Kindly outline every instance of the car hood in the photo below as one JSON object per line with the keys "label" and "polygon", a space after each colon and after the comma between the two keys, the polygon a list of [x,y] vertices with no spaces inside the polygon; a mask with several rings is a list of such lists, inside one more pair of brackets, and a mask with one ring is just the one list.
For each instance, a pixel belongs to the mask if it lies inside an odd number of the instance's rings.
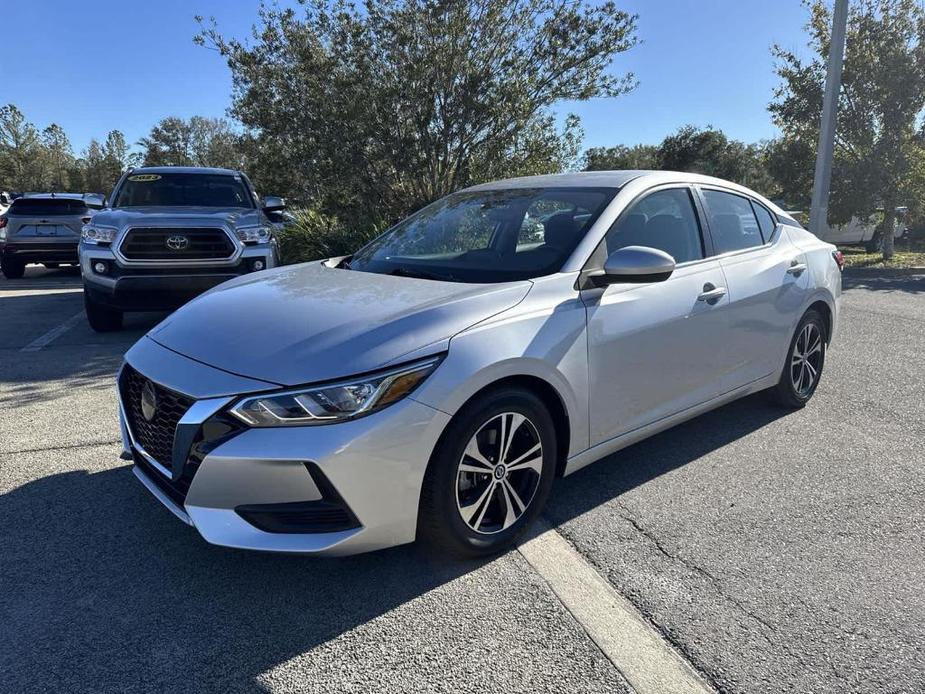
{"label": "car hood", "polygon": [[331,268],[320,261],[268,271],[229,281],[207,292],[172,314],[147,334],[150,339],[178,353],[235,374],[283,385],[295,385],[324,381],[372,371],[429,347],[438,352],[453,335],[522,301],[532,285],[529,281],[485,285],[434,281]]}
{"label": "car hood", "polygon": [[119,229],[134,225],[183,224],[204,223],[210,225],[220,225],[226,223],[238,227],[258,224],[264,221],[261,213],[258,209],[201,207],[159,207],[112,208],[101,211],[96,214],[93,220],[95,224],[115,227]]}

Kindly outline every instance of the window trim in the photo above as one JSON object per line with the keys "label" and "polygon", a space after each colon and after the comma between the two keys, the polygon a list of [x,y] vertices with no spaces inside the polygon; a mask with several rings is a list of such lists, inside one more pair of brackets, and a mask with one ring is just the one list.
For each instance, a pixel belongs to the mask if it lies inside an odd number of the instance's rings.
{"label": "window trim", "polygon": [[[704,219],[712,241],[713,231],[710,222],[709,206],[703,193],[710,190],[730,194],[742,198],[751,203],[759,205],[768,211],[775,222],[775,227],[769,239],[761,245],[714,254],[713,258],[721,259],[767,249],[774,245],[779,238],[782,224],[776,215],[763,204],[756,200],[751,196],[740,191],[713,184],[692,184],[702,203],[704,212]],[[759,234],[764,242],[763,235],[760,231],[759,223]],[[716,248],[713,243],[714,253]],[[756,215],[756,224],[758,223]]]}

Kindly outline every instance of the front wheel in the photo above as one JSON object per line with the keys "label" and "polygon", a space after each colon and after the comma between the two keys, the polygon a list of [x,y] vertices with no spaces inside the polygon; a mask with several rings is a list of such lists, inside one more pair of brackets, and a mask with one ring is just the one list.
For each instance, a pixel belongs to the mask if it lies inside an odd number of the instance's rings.
{"label": "front wheel", "polygon": [[122,327],[123,321],[123,312],[110,308],[95,301],[85,292],[84,297],[85,309],[89,324],[94,331],[99,332],[110,332],[118,330]]}
{"label": "front wheel", "polygon": [[425,540],[454,554],[473,557],[493,554],[510,547],[541,511],[549,495],[554,477],[556,454],[556,432],[551,416],[542,401],[530,391],[519,388],[503,388],[481,395],[457,414],[448,426],[432,458],[424,481],[419,518],[419,531]]}
{"label": "front wheel", "polygon": [[802,318],[791,341],[787,359],[781,374],[778,384],[769,391],[775,401],[783,406],[796,409],[804,406],[812,396],[819,383],[824,365],[826,350],[826,326],[821,314],[811,309]]}

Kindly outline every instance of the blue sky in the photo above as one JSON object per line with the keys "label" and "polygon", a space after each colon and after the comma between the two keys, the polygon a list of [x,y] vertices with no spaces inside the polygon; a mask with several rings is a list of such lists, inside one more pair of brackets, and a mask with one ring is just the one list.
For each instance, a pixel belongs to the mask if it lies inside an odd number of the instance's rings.
{"label": "blue sky", "polygon": [[[78,153],[93,136],[102,139],[110,128],[119,128],[133,144],[163,116],[224,116],[230,100],[231,78],[219,54],[191,43],[197,28],[192,15],[215,16],[224,34],[246,37],[256,16],[257,0],[80,0],[33,0],[29,2],[6,2],[0,21],[0,103],[14,102],[39,128],[55,121],[64,127]],[[640,45],[617,58],[613,70],[634,72],[640,83],[633,93],[613,99],[563,104],[556,110],[581,116],[586,133],[585,146],[657,142],[683,124],[714,125],[735,138],[753,142],[776,134],[766,108],[776,82],[770,48],[775,41],[790,49],[803,50],[806,14],[799,0],[617,0],[620,7],[639,14]]]}

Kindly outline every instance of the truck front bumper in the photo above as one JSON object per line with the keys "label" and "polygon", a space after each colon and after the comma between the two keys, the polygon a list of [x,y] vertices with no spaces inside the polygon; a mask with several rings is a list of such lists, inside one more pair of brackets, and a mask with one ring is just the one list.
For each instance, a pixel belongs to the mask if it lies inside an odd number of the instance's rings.
{"label": "truck front bumper", "polygon": [[[171,311],[211,288],[236,277],[263,269],[271,268],[277,265],[275,247],[269,244],[248,246],[234,265],[199,267],[127,267],[121,264],[109,248],[90,244],[80,244],[80,264],[84,282],[84,291],[93,302],[121,311]],[[106,267],[102,273],[97,267],[101,263]]]}

